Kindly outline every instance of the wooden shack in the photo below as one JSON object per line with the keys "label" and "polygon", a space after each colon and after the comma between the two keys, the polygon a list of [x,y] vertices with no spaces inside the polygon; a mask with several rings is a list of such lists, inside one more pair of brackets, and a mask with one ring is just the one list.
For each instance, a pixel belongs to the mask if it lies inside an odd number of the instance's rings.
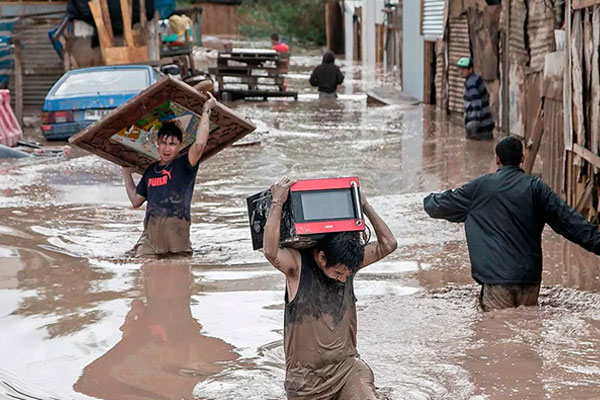
{"label": "wooden shack", "polygon": [[237,7],[243,2],[240,0],[194,0],[191,4],[198,5],[202,8],[202,35],[227,35],[236,36],[238,31],[237,15],[236,17]]}

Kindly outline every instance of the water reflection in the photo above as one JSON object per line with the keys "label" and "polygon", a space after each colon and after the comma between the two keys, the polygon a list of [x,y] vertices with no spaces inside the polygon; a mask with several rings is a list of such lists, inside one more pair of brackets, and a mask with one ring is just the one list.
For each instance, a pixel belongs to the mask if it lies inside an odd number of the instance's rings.
{"label": "water reflection", "polygon": [[122,339],[106,353],[85,367],[81,376],[73,388],[78,392],[102,399],[191,399],[194,388],[198,382],[225,369],[230,363],[238,358],[232,346],[219,339],[201,335],[202,326],[193,318],[190,307],[192,276],[188,261],[155,261],[144,264],[141,269],[144,289],[144,299],[134,299],[121,327]]}
{"label": "water reflection", "polygon": [[464,366],[470,374],[474,385],[475,395],[483,395],[491,399],[540,399],[545,397],[545,392],[542,380],[544,359],[538,351],[542,337],[542,319],[538,307],[525,307],[518,309],[500,310],[482,314],[473,325],[473,334],[471,338],[471,344],[466,352]]}

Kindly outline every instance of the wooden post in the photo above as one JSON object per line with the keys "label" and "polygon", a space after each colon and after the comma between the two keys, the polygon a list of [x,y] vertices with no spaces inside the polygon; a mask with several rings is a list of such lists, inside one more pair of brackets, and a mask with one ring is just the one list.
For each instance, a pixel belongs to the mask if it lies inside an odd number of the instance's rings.
{"label": "wooden post", "polygon": [[14,51],[15,69],[14,67],[15,81],[15,112],[17,120],[20,126],[24,125],[23,124],[23,73],[21,51],[21,45],[20,38],[14,37],[13,39]]}
{"label": "wooden post", "polygon": [[535,121],[534,128],[528,144],[526,149],[525,158],[523,165],[523,169],[527,174],[531,174],[541,142],[542,137],[544,129],[543,118],[542,119],[543,107],[542,103],[540,103]]}
{"label": "wooden post", "polygon": [[573,127],[572,114],[572,61],[571,48],[572,14],[572,0],[566,0],[566,5],[565,9],[566,17],[566,23],[565,54],[566,60],[564,74],[563,99],[564,109],[563,107],[564,123],[564,137],[565,159],[566,166],[563,171],[564,180],[563,181],[567,204],[573,204],[573,168],[574,156],[571,151],[573,147],[573,140],[572,131]]}
{"label": "wooden post", "polygon": [[151,21],[149,21],[147,32],[148,57],[150,61],[155,61],[160,59],[160,48],[158,30],[158,19],[157,12],[155,12],[155,15]]}
{"label": "wooden post", "polygon": [[510,44],[510,0],[505,0],[506,8],[506,13],[504,45],[504,56],[503,79],[503,121],[505,136],[510,136],[510,92],[509,88],[510,82],[509,74],[510,66],[509,50]]}
{"label": "wooden post", "polygon": [[146,28],[147,24],[146,11],[146,0],[138,0],[139,2],[139,12],[140,18],[141,34],[142,40],[146,40]]}

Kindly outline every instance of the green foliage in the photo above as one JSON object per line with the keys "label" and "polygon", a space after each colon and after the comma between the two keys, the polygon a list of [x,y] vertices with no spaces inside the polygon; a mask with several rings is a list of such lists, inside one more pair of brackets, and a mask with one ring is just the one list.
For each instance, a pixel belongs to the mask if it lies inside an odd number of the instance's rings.
{"label": "green foliage", "polygon": [[250,36],[269,36],[273,33],[277,33],[281,36],[294,39],[299,42],[311,42],[321,45],[325,44],[325,13],[323,0],[247,0],[238,8],[239,28],[241,33]]}

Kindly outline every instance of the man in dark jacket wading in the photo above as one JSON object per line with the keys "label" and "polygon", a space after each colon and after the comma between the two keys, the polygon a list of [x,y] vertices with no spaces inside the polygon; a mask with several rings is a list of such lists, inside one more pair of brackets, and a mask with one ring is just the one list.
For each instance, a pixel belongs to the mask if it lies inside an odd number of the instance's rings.
{"label": "man in dark jacket wading", "polygon": [[484,311],[505,308],[536,305],[540,288],[542,269],[542,258],[541,235],[546,222],[556,232],[587,250],[600,255],[600,233],[597,226],[589,222],[568,205],[539,178],[528,175],[519,167],[523,160],[523,148],[521,142],[513,137],[506,137],[496,145],[496,162],[499,168],[495,173],[481,176],[457,189],[429,195],[424,199],[424,209],[431,217],[443,219],[453,222],[464,222],[472,269],[472,276],[481,285],[480,304]]}

